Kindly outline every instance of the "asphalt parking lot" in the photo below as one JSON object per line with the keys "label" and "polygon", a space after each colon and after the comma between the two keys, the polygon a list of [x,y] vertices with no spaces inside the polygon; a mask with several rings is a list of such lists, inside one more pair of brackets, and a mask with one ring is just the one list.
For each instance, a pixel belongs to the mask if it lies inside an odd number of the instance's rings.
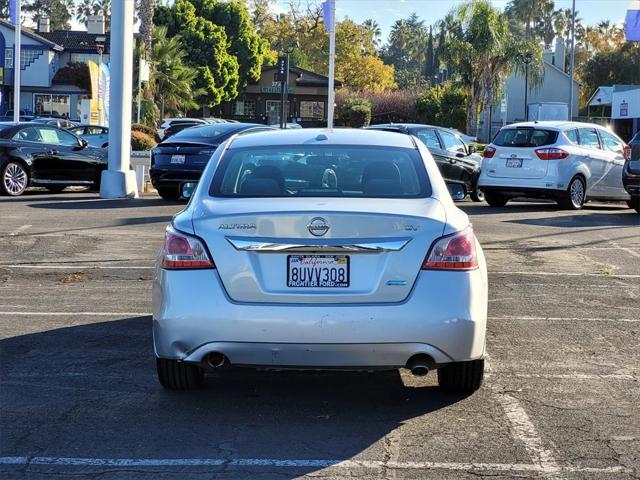
{"label": "asphalt parking lot", "polygon": [[151,194],[140,200],[100,200],[97,195],[81,191],[59,195],[31,192],[20,198],[0,198],[0,473],[1,478],[202,479],[384,478],[403,479],[465,479],[486,476],[497,478],[632,479],[640,476],[640,216],[619,205],[590,204],[581,212],[560,212],[552,204],[511,204],[501,209],[466,202],[460,206],[469,213],[488,260],[490,288],[488,339],[488,374],[483,388],[468,398],[439,392],[433,373],[421,380],[399,373],[272,373],[241,371],[212,375],[201,392],[180,393],[164,391],[156,381],[151,339],[150,298],[153,261],[165,226],[182,205],[168,203]]}

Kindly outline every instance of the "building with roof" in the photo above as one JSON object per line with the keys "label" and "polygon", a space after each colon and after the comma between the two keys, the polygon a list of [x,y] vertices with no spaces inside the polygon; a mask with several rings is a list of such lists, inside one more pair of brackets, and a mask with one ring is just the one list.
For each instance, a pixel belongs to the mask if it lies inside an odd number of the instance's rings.
{"label": "building with roof", "polygon": [[[82,100],[91,98],[91,88],[89,84],[84,85],[75,78],[70,78],[63,68],[75,63],[87,63],[93,60],[97,65],[101,60],[103,64],[109,63],[109,34],[105,32],[103,16],[92,17],[87,31],[50,31],[48,18],[41,19],[37,31],[21,28],[21,86],[20,109],[24,114],[59,115],[74,119],[81,118]],[[7,111],[13,109],[14,49],[14,26],[6,21],[0,19],[0,115],[5,115]]]}
{"label": "building with roof", "polygon": [[[566,69],[566,48],[563,39],[557,39],[554,50],[544,50],[544,76],[542,82],[536,86],[529,80],[528,84],[527,101],[528,106],[540,104],[566,105],[567,112],[570,99],[570,76]],[[525,76],[518,72],[513,72],[506,81],[502,100],[492,107],[492,137],[503,125],[526,120],[525,107]],[[580,83],[573,79],[573,111],[576,116],[579,110],[579,95]]]}
{"label": "building with roof", "polygon": [[611,86],[599,86],[587,103],[588,115],[589,119],[597,122],[610,124],[613,130],[624,140],[629,141],[640,129],[640,85],[615,85]]}
{"label": "building with roof", "polygon": [[[280,82],[275,80],[277,71],[275,66],[263,68],[259,81],[248,84],[235,100],[227,102],[216,108],[215,114],[224,118],[234,119],[245,122],[252,122],[268,124],[278,124],[280,119],[281,93]],[[299,123],[304,126],[325,126],[327,119],[328,77],[292,65],[289,69],[288,86],[287,121]],[[335,81],[336,88],[342,85],[339,81]]]}

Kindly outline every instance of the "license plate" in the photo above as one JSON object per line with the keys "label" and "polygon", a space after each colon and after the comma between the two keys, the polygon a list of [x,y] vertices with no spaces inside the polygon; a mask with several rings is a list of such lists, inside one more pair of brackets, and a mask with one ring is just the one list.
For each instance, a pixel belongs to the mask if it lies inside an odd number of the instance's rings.
{"label": "license plate", "polygon": [[175,154],[177,155],[172,155],[171,158],[170,163],[173,164],[184,164],[185,162],[185,155],[179,154],[181,155]]}
{"label": "license plate", "polygon": [[342,255],[289,255],[287,258],[287,287],[315,288],[345,288],[349,287],[349,257]]}
{"label": "license plate", "polygon": [[515,158],[517,159],[507,159],[506,163],[506,167],[509,168],[522,168],[523,163],[523,159],[519,159]]}

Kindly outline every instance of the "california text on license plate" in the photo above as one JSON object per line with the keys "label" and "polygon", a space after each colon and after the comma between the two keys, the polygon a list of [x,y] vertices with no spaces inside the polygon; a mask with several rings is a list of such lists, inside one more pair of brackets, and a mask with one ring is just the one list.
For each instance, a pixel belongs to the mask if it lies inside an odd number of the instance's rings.
{"label": "california text on license plate", "polygon": [[184,164],[185,162],[185,155],[177,154],[173,155],[171,157],[170,163],[173,164]]}
{"label": "california text on license plate", "polygon": [[344,288],[349,287],[349,257],[344,255],[289,255],[287,258],[287,287],[308,287],[315,288],[324,287],[333,288],[340,287]]}
{"label": "california text on license plate", "polygon": [[506,167],[511,168],[522,168],[523,163],[522,159],[515,158],[517,159],[507,159],[506,163]]}

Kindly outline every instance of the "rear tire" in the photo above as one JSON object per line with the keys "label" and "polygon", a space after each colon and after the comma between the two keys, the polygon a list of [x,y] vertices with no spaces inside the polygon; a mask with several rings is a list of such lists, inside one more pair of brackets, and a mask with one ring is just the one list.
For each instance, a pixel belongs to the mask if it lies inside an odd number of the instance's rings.
{"label": "rear tire", "polygon": [[193,390],[201,387],[204,379],[204,372],[202,368],[192,364],[170,359],[156,358],[158,380],[163,387],[170,390]]}
{"label": "rear tire", "polygon": [[586,197],[586,186],[584,181],[581,176],[574,176],[570,182],[567,189],[558,200],[558,204],[562,210],[580,210],[584,205]]}
{"label": "rear tire", "polygon": [[470,197],[472,201],[477,202],[481,202],[485,201],[485,194],[479,189],[477,185],[476,185],[474,189],[470,194]]}
{"label": "rear tire", "polygon": [[496,193],[492,192],[484,192],[485,201],[492,207],[504,207],[509,200],[509,198],[501,194]]}
{"label": "rear tire", "polygon": [[640,196],[635,197],[634,195],[627,203],[629,207],[630,208],[636,210],[636,212],[640,213]]}
{"label": "rear tire", "polygon": [[180,193],[177,187],[158,187],[157,189],[159,196],[165,200],[173,201],[177,201],[180,197]]}
{"label": "rear tire", "polygon": [[438,382],[440,387],[446,390],[455,392],[470,393],[474,392],[480,388],[483,382],[484,374],[484,359],[464,362],[455,362],[439,368],[437,371],[438,375]]}

